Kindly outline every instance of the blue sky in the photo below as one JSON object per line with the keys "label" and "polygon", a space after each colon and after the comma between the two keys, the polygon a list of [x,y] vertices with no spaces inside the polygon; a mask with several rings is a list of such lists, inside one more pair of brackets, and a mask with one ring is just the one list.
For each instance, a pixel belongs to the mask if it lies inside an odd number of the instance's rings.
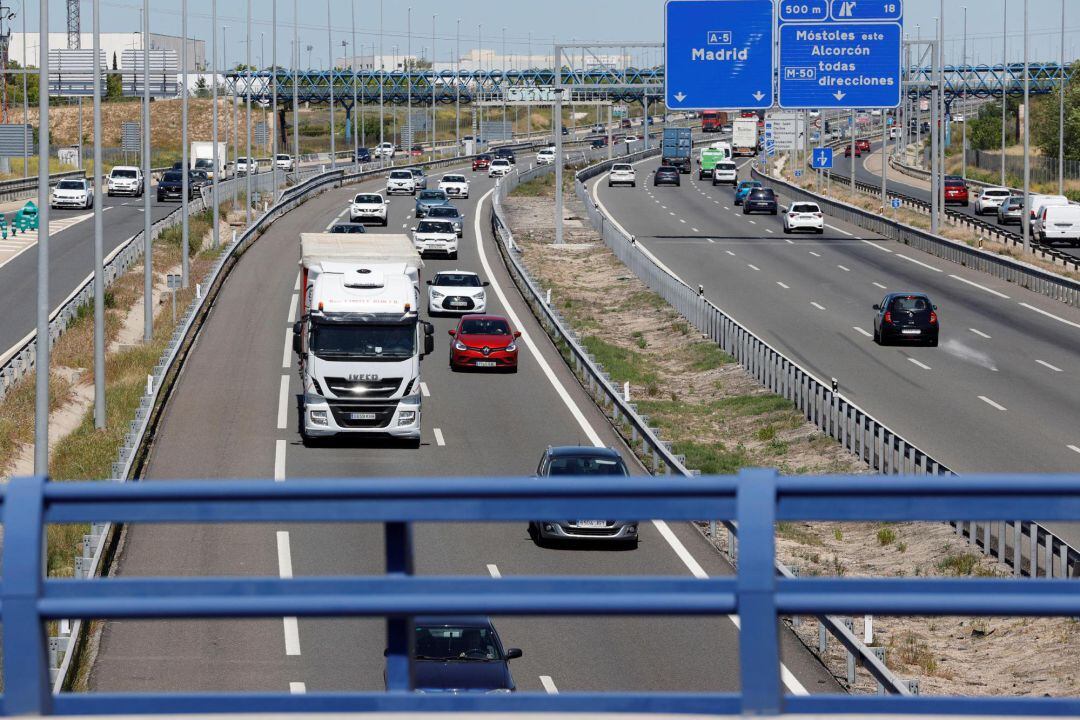
{"label": "blue sky", "polygon": [[[457,18],[461,19],[463,53],[477,46],[477,24],[483,24],[483,46],[501,55],[503,27],[506,31],[508,53],[526,53],[527,33],[532,32],[534,55],[549,51],[553,35],[562,41],[609,40],[660,41],[663,31],[663,2],[659,0],[547,0],[460,0],[452,5],[444,0],[384,0],[384,49],[389,54],[391,45],[405,46],[407,7],[412,6],[414,54],[431,45],[432,15],[438,13],[436,52],[438,60],[451,60]],[[1009,60],[1022,60],[1023,0],[945,0],[947,61],[960,61],[964,5],[968,6],[968,59],[972,62],[998,62],[1002,53],[1002,6],[1008,1]],[[1061,0],[1029,0],[1032,60],[1057,60],[1059,49]],[[325,65],[328,55],[327,0],[300,0],[300,46],[313,45],[312,63]],[[229,63],[241,60],[246,0],[218,0],[219,26],[229,25]],[[137,31],[141,0],[102,0],[102,26],[105,31]],[[906,30],[913,37],[919,25],[924,38],[931,35],[940,0],[905,0]],[[355,0],[358,44],[366,48],[378,41],[379,0]],[[179,35],[180,23],[180,0],[151,0],[151,31]],[[261,31],[265,33],[266,63],[270,62],[272,0],[253,0],[253,52],[257,59]],[[341,40],[351,41],[351,0],[330,0],[334,27],[335,56],[341,56]],[[278,60],[283,63],[291,46],[294,0],[277,0],[279,27]],[[1065,41],[1067,59],[1080,57],[1080,1],[1068,0]],[[210,40],[210,0],[188,0],[190,33],[197,37]],[[66,17],[64,0],[49,0],[52,31],[63,31]],[[28,0],[28,30],[37,30],[37,1]],[[82,0],[83,29],[90,29],[92,1]],[[20,10],[21,0],[2,0]]]}

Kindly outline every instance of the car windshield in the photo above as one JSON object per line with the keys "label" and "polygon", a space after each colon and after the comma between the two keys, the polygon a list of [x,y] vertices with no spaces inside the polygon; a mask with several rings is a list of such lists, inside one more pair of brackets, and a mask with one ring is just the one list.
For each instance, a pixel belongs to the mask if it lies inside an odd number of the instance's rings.
{"label": "car windshield", "polygon": [[478,157],[479,160],[488,161],[492,159],[490,155],[486,154],[483,154]]}
{"label": "car windshield", "polygon": [[425,174],[422,168],[414,168],[409,171],[413,176],[420,178],[424,177]]}
{"label": "car windshield", "polygon": [[381,195],[361,194],[354,197],[354,203],[361,204],[382,204],[383,201]]}
{"label": "car windshield", "polygon": [[952,187],[956,188],[957,187],[961,188],[965,187],[965,183],[961,180],[952,180],[948,179],[944,182],[946,187]]}
{"label": "car windshield", "polygon": [[169,182],[182,182],[183,173],[176,171],[169,171],[164,174],[163,180]]}
{"label": "car windshield", "polygon": [[468,273],[441,273],[436,275],[433,284],[436,286],[461,287],[481,287],[481,281],[477,275]]}
{"label": "car windshield", "polygon": [[464,176],[458,175],[448,175],[443,177],[443,182],[450,183],[466,183]]}
{"label": "car windshield", "polygon": [[819,208],[816,204],[808,203],[797,203],[792,206],[791,212],[796,213],[813,213],[820,212]]}
{"label": "car windshield", "polygon": [[454,233],[452,225],[445,221],[421,221],[417,227],[417,233],[443,233],[450,234]]}
{"label": "car windshield", "polygon": [[1010,195],[1009,191],[1005,190],[988,190],[984,192],[984,196],[987,197],[996,198],[1009,197]]}
{"label": "car windshield", "polygon": [[745,181],[740,183],[739,190],[746,190],[754,188],[760,188],[761,186],[760,182],[756,181]]}
{"label": "car windshield", "polygon": [[393,171],[390,176],[391,178],[396,179],[412,179],[413,176],[411,172],[407,171]]}
{"label": "car windshield", "polygon": [[478,627],[448,626],[425,627],[417,626],[415,638],[415,659],[423,661],[456,662],[496,662],[503,659],[498,643],[490,628]]}
{"label": "car windshield", "polygon": [[435,207],[430,209],[429,213],[429,217],[434,218],[455,218],[459,217],[459,211],[453,207],[448,206],[444,207]]}
{"label": "car windshield", "polygon": [[564,475],[628,475],[625,467],[620,459],[605,457],[553,457],[549,465],[548,474],[553,476]]}
{"label": "car windshield", "polygon": [[411,325],[379,325],[367,324],[357,325],[315,322],[313,326],[310,347],[317,358],[324,359],[380,360],[406,359],[415,355],[416,337],[415,327]]}
{"label": "car windshield", "polygon": [[138,171],[134,170],[124,169],[114,169],[112,172],[111,177],[118,178],[133,179],[137,177]]}
{"label": "car windshield", "polygon": [[737,170],[736,164],[729,162],[717,163],[717,169],[725,171],[733,171]]}
{"label": "car windshield", "polygon": [[510,327],[506,320],[498,318],[473,318],[462,321],[459,330],[459,335],[484,335],[507,336],[511,335]]}
{"label": "car windshield", "polygon": [[74,180],[62,180],[57,185],[57,189],[81,190],[85,189],[82,181]]}
{"label": "car windshield", "polygon": [[890,311],[899,312],[921,313],[931,309],[931,304],[927,298],[919,296],[901,296],[893,299],[889,307]]}
{"label": "car windshield", "polygon": [[444,192],[440,190],[425,190],[420,193],[419,199],[424,200],[446,200],[446,196]]}

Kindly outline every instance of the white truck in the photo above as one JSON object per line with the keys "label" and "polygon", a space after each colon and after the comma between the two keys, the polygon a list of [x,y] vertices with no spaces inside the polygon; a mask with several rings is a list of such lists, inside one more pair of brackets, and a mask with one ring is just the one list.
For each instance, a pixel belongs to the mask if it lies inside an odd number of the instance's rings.
{"label": "white truck", "polygon": [[424,264],[406,235],[363,235],[360,241],[344,235],[317,233],[301,235],[302,298],[300,319],[293,326],[293,348],[298,356],[303,391],[300,433],[305,443],[336,435],[392,438],[419,448],[421,436],[420,361],[434,350],[433,325],[420,320],[420,271]]}
{"label": "white truck", "polygon": [[191,143],[189,161],[193,169],[205,171],[210,179],[227,179],[227,144],[222,142],[217,143],[217,167],[214,163],[214,142],[209,142],[196,141]]}
{"label": "white truck", "polygon": [[757,117],[737,118],[733,120],[733,131],[731,144],[733,156],[756,156],[758,147]]}

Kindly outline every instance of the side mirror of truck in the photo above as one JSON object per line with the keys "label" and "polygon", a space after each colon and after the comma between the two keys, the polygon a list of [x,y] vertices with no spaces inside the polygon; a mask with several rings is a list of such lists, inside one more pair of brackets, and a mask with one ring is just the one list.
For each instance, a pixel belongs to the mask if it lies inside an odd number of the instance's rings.
{"label": "side mirror of truck", "polygon": [[293,324],[293,347],[294,353],[298,355],[302,354],[302,323],[298,321]]}
{"label": "side mirror of truck", "polygon": [[431,354],[434,352],[434,327],[431,323],[425,322],[424,325],[424,355]]}

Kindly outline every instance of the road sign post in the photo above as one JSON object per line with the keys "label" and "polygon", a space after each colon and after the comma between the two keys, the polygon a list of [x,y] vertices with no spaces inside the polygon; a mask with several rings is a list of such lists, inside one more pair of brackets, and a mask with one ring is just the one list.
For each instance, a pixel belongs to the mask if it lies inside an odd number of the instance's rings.
{"label": "road sign post", "polygon": [[773,105],[773,51],[774,23],[772,3],[759,0],[667,0],[665,9],[666,103],[672,110],[698,110],[724,108],[743,109],[767,109]]}
{"label": "road sign post", "polygon": [[901,56],[903,40],[903,1],[898,0],[819,0],[815,2],[782,0],[779,9],[779,106],[785,108],[891,108],[899,105],[901,97]]}

